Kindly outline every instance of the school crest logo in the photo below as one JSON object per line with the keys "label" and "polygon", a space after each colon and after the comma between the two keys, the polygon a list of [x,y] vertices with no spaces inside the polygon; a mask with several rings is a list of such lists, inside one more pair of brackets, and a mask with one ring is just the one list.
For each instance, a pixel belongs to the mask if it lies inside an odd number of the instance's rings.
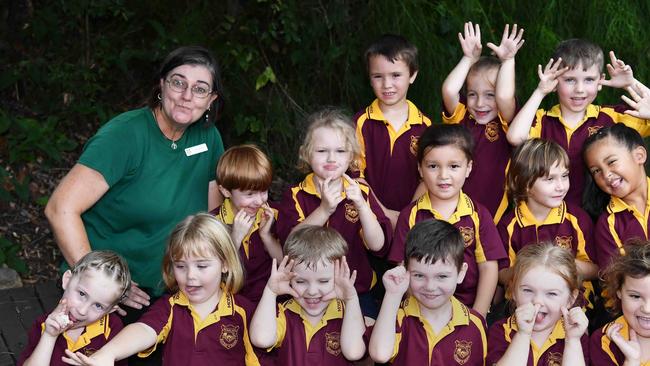
{"label": "school crest logo", "polygon": [[93,355],[93,354],[98,350],[91,347],[87,347],[83,349],[83,353],[84,355],[89,357]]}
{"label": "school crest logo", "polygon": [[465,245],[466,248],[472,245],[474,240],[474,228],[472,227],[459,227],[459,230],[464,241]]}
{"label": "school crest logo", "polygon": [[464,365],[469,359],[471,355],[472,345],[472,341],[459,340],[455,340],[454,360],[460,365]]}
{"label": "school crest logo", "polygon": [[485,131],[484,133],[486,138],[491,142],[498,140],[499,136],[499,135],[498,131],[499,127],[498,123],[494,121],[489,121],[485,126]]}
{"label": "school crest logo", "polygon": [[340,341],[340,333],[338,332],[333,332],[329,333],[325,332],[326,340],[326,351],[332,355],[334,356],[338,356],[341,352]]}
{"label": "school crest logo", "polygon": [[345,217],[349,222],[354,223],[358,222],[359,220],[359,214],[357,210],[352,203],[345,203]]}
{"label": "school crest logo", "polygon": [[417,155],[418,146],[419,138],[420,137],[416,136],[411,135],[410,138],[410,151],[414,156]]}
{"label": "school crest logo", "polygon": [[560,366],[562,363],[562,354],[558,352],[549,352],[547,360],[547,366]]}
{"label": "school crest logo", "polygon": [[588,127],[588,135],[590,136],[598,132],[598,130],[599,130],[605,126],[591,126],[593,127]]}
{"label": "school crest logo", "polygon": [[555,242],[556,246],[558,246],[568,250],[571,251],[572,247],[572,236],[556,236],[555,238]]}
{"label": "school crest logo", "polygon": [[220,343],[224,348],[229,349],[233,348],[237,344],[238,340],[238,336],[239,326],[235,325],[221,325],[221,333],[219,339]]}

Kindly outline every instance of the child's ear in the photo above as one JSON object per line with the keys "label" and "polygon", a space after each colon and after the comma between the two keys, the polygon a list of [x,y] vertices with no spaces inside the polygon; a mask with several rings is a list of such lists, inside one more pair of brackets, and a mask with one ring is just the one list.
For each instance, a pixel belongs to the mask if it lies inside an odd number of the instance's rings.
{"label": "child's ear", "polygon": [[647,152],[644,146],[638,146],[633,149],[632,153],[634,158],[634,160],[637,164],[641,165],[645,164],[647,157]]}
{"label": "child's ear", "polygon": [[70,269],[66,270],[62,276],[62,286],[63,290],[66,290],[68,284],[72,277],[72,273]]}
{"label": "child's ear", "polygon": [[469,159],[468,166],[465,178],[468,178],[472,170],[473,161]]}
{"label": "child's ear", "polygon": [[576,302],[577,299],[580,294],[579,290],[577,289],[576,289],[572,291],[569,301],[569,304],[567,305],[567,309],[569,309],[575,306]]}
{"label": "child's ear", "polygon": [[418,171],[420,179],[422,179],[423,178],[422,173],[421,163],[420,162],[417,166]]}
{"label": "child's ear", "polygon": [[460,269],[459,269],[457,281],[457,284],[461,284],[462,283],[467,272],[468,266],[469,265],[465,262],[463,262]]}
{"label": "child's ear", "polygon": [[605,73],[601,73],[600,80],[598,82],[598,91],[601,91],[602,89],[602,83],[601,83],[606,77]]}
{"label": "child's ear", "polygon": [[221,185],[218,185],[218,188],[220,192],[223,196],[227,198],[231,198],[231,192],[225,188]]}
{"label": "child's ear", "polygon": [[410,76],[409,83],[412,84],[415,80],[418,74],[418,70],[417,70]]}

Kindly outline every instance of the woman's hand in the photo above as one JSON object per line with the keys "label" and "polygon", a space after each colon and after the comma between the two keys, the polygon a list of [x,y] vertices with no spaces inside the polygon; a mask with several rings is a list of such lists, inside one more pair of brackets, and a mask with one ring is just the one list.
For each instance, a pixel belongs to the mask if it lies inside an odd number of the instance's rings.
{"label": "woman's hand", "polygon": [[[125,298],[121,300],[121,304],[137,309],[141,309],[145,306],[150,306],[150,296],[146,292],[139,288],[136,282],[132,281],[130,289],[128,290]],[[118,311],[119,315],[124,316],[128,313],[125,310],[118,306],[116,310]]]}

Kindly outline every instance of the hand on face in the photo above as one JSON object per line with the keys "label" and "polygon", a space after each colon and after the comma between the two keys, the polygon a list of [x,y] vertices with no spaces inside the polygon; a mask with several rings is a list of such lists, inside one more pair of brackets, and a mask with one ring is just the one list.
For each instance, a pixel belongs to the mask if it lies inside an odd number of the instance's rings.
{"label": "hand on face", "polygon": [[384,285],[386,292],[395,295],[402,296],[408,290],[410,281],[410,277],[408,272],[404,266],[398,266],[385,272],[384,276],[382,277],[382,281]]}
{"label": "hand on face", "polygon": [[291,287],[290,282],[292,278],[296,275],[292,270],[295,261],[289,260],[289,256],[285,256],[278,266],[275,259],[272,260],[272,270],[268,281],[266,287],[273,292],[276,296],[286,294],[288,294],[294,297],[299,297],[296,291]]}
{"label": "hand on face", "polygon": [[263,212],[260,223],[260,235],[270,235],[270,230],[272,226],[275,219],[275,215],[273,210],[266,201],[262,206]]}
{"label": "hand on face", "polygon": [[554,91],[556,89],[558,82],[558,77],[570,69],[568,67],[560,68],[562,60],[560,57],[556,62],[551,58],[543,70],[541,65],[538,65],[538,75],[540,79],[537,89],[546,95],[547,94]]}
{"label": "hand on face", "polygon": [[538,304],[527,303],[516,308],[515,313],[515,317],[518,329],[518,331],[524,334],[531,335],[534,327],[537,314],[541,306]]}
{"label": "hand on face", "polygon": [[250,231],[255,221],[256,216],[251,216],[244,210],[240,210],[235,216],[232,227],[232,236],[233,240],[238,247],[243,240]]}
{"label": "hand on face", "polygon": [[629,330],[629,340],[625,340],[621,334],[622,324],[614,323],[607,327],[606,334],[618,347],[624,355],[626,359],[626,361],[639,364],[641,356],[641,347],[636,332],[631,327]]}
{"label": "hand on face", "polygon": [[329,177],[324,180],[320,180],[318,186],[321,196],[321,204],[325,210],[327,212],[331,215],[336,209],[338,205],[344,198],[341,192],[341,184],[340,180],[333,181]]}
{"label": "hand on face", "polygon": [[357,293],[354,284],[357,274],[357,270],[351,271],[347,263],[346,257],[344,255],[340,260],[336,260],[334,264],[334,288],[332,292],[324,297],[322,301],[328,301],[334,298],[337,298],[346,301],[350,300],[357,296]]}
{"label": "hand on face", "polygon": [[68,317],[67,301],[65,298],[60,300],[58,306],[50,313],[45,322],[45,332],[51,336],[56,337],[62,333],[69,329],[73,326],[73,322]]}
{"label": "hand on face", "polygon": [[561,309],[563,316],[563,322],[567,339],[572,338],[578,339],[582,337],[586,332],[588,327],[589,322],[587,317],[581,307],[574,307],[569,310],[568,311],[566,307],[562,307]]}

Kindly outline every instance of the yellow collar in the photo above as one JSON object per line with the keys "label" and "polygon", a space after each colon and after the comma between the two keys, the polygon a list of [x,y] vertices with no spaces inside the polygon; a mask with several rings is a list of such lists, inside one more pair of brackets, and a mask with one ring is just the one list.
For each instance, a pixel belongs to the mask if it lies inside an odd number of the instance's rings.
{"label": "yellow collar", "polygon": [[[600,111],[600,107],[595,105],[591,104],[587,106],[583,119],[576,127],[581,125],[589,118],[596,118]],[[562,117],[561,108],[559,104],[552,107],[547,113],[548,116],[558,118],[565,126],[564,118]]]}
{"label": "yellow collar", "polygon": [[[91,343],[92,339],[98,336],[103,335],[107,340],[111,330],[109,326],[109,314],[105,314],[102,318],[86,326],[84,331],[75,342],[64,332],[63,335],[66,341],[67,347],[71,351],[75,352]],[[45,324],[43,322],[42,328],[44,332]]]}
{"label": "yellow collar", "polygon": [[[637,212],[636,208],[628,205],[627,203],[620,198],[615,196],[610,196],[610,201],[608,207],[609,212],[614,213],[620,212],[626,210],[633,212]],[[647,191],[648,189],[647,196],[649,201],[646,204],[646,213],[648,210],[648,206],[650,203],[650,178],[646,178],[647,182]],[[638,213],[642,216],[643,216],[643,213]]]}
{"label": "yellow collar", "polygon": [[[342,318],[344,313],[344,309],[343,302],[338,299],[334,299],[329,302],[326,310],[321,319],[321,323],[324,324],[328,321],[334,319],[338,319]],[[303,310],[299,303],[295,299],[291,299],[285,303],[285,308],[299,315],[304,320],[306,320],[303,314]]]}
{"label": "yellow collar", "polygon": [[[459,301],[453,295],[450,299],[452,306],[452,315],[451,319],[447,325],[447,327],[453,330],[455,326],[468,325],[470,321],[470,314],[466,306]],[[419,303],[413,295],[409,295],[403,302],[404,315],[416,317],[420,319],[424,319],[422,315]]]}
{"label": "yellow collar", "polygon": [[461,191],[459,195],[458,203],[455,211],[449,219],[447,220],[437,211],[433,208],[430,198],[429,192],[427,192],[421,196],[418,200],[416,205],[418,210],[426,210],[432,213],[436,219],[448,221],[452,224],[459,221],[461,217],[465,216],[470,215],[474,212],[474,206],[472,201],[470,197],[465,194]]}
{"label": "yellow collar", "polygon": [[519,225],[522,227],[532,226],[533,225],[538,226],[556,224],[562,223],[564,221],[567,209],[566,207],[566,203],[563,201],[561,205],[552,209],[547,216],[542,222],[538,222],[534,215],[532,214],[525,201],[522,201],[518,206],[515,211],[515,215]]}
{"label": "yellow collar", "polygon": [[[314,181],[314,173],[309,173],[299,185],[299,188],[309,194],[314,195],[320,198],[320,193],[319,193]],[[345,188],[350,184],[341,176],[341,181],[343,184],[343,188],[341,193],[343,197],[346,197],[345,192]]]}
{"label": "yellow collar", "polygon": [[172,306],[176,305],[183,306],[188,308],[194,321],[195,334],[198,334],[198,331],[212,324],[219,322],[221,317],[227,316],[231,316],[235,314],[235,304],[233,295],[224,290],[223,285],[221,288],[221,296],[217,306],[216,310],[209,314],[205,319],[201,319],[200,315],[195,311],[193,306],[189,301],[185,294],[181,291],[179,291],[169,298],[169,301]]}
{"label": "yellow collar", "polygon": [[[424,124],[424,116],[416,106],[411,102],[407,100],[408,108],[408,117],[405,124],[412,125]],[[382,112],[379,105],[379,100],[375,99],[372,104],[368,108],[368,112],[370,119],[387,122],[387,121]]]}

